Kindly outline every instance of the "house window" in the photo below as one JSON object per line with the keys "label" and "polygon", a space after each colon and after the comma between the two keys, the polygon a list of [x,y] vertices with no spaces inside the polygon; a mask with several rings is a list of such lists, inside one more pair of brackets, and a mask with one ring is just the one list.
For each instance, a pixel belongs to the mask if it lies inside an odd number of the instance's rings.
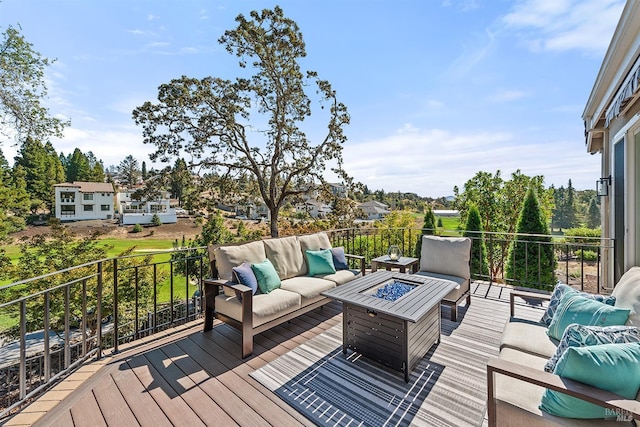
{"label": "house window", "polygon": [[94,205],[83,205],[83,208],[84,212],[93,212],[94,210]]}
{"label": "house window", "polygon": [[61,210],[61,216],[74,216],[75,214],[75,206],[71,205],[62,205],[60,206]]}
{"label": "house window", "polygon": [[110,205],[101,205],[101,211],[110,211]]}
{"label": "house window", "polygon": [[88,201],[94,200],[93,199],[93,193],[84,193],[83,196],[83,200]]}

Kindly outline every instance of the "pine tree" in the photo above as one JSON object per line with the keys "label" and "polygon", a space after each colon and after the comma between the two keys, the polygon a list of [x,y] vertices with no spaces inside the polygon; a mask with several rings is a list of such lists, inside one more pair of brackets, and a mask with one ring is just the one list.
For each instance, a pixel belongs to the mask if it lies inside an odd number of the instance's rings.
{"label": "pine tree", "polygon": [[530,188],[527,193],[517,224],[517,236],[510,246],[506,269],[506,278],[523,284],[545,289],[554,286],[556,281],[555,274],[556,262],[548,226],[542,214],[537,196],[534,190]]}
{"label": "pine tree", "polygon": [[482,229],[482,222],[479,210],[476,205],[472,205],[469,210],[465,231],[463,235],[472,239],[471,262],[471,275],[489,277],[489,271],[486,246],[484,240]]}
{"label": "pine tree", "polygon": [[426,212],[424,216],[422,229],[421,230],[421,234],[416,244],[415,252],[415,256],[419,259],[421,255],[422,236],[427,235],[434,235],[436,228],[436,223],[435,216],[432,209],[430,205],[426,207]]}
{"label": "pine tree", "polygon": [[588,212],[587,217],[587,227],[594,229],[600,227],[601,223],[601,218],[600,209],[597,203],[596,198],[592,198],[589,204]]}

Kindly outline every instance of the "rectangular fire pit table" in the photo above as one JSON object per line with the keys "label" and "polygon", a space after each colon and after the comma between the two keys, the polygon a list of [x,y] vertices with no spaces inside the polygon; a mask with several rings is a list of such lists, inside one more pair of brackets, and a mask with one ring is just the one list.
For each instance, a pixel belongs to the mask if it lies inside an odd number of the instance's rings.
{"label": "rectangular fire pit table", "polygon": [[[439,342],[441,329],[440,302],[456,286],[455,282],[420,276],[384,271],[379,271],[354,280],[344,285],[322,292],[326,296],[342,302],[343,306],[343,354],[351,349],[377,362],[404,373],[404,378],[408,383],[410,372],[418,361],[426,354],[433,344]],[[378,290],[395,281],[416,287],[394,301],[374,296]]]}

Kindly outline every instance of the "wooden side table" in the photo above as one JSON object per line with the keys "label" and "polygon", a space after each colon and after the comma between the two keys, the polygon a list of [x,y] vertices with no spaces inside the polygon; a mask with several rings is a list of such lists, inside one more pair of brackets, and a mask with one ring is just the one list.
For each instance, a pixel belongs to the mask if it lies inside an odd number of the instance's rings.
{"label": "wooden side table", "polygon": [[398,268],[401,273],[406,273],[407,267],[410,268],[412,273],[417,273],[419,269],[419,259],[410,257],[401,257],[395,261],[391,260],[388,255],[384,255],[371,260],[371,272],[377,271],[378,267],[384,267],[388,272],[393,268]]}

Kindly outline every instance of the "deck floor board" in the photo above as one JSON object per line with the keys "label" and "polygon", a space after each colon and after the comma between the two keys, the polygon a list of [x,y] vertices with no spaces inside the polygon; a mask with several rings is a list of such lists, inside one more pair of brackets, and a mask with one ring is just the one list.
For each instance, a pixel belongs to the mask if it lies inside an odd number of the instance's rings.
{"label": "deck floor board", "polygon": [[[248,374],[342,321],[341,303],[332,303],[276,327],[255,337],[254,354],[245,360],[240,358],[240,333],[229,326],[216,320],[213,331],[201,333],[202,321],[196,321],[168,337],[160,338],[113,356],[113,361],[106,365],[37,422],[36,425],[94,426],[101,425],[138,425],[160,427],[171,425],[310,426],[309,421]],[[505,317],[508,313],[509,289],[474,282],[472,304],[477,304],[483,309],[467,315],[465,306],[460,309],[462,322],[469,326],[467,334],[461,337],[463,343],[468,340],[470,349],[477,344],[474,336],[481,334],[493,341],[500,338]],[[543,312],[541,308],[531,307],[524,300],[517,300],[517,313],[526,318],[539,319]],[[450,312],[448,307],[442,307],[442,334],[450,334],[458,327],[448,320]],[[484,326],[474,328],[476,321]],[[482,322],[475,316],[482,316]]]}

